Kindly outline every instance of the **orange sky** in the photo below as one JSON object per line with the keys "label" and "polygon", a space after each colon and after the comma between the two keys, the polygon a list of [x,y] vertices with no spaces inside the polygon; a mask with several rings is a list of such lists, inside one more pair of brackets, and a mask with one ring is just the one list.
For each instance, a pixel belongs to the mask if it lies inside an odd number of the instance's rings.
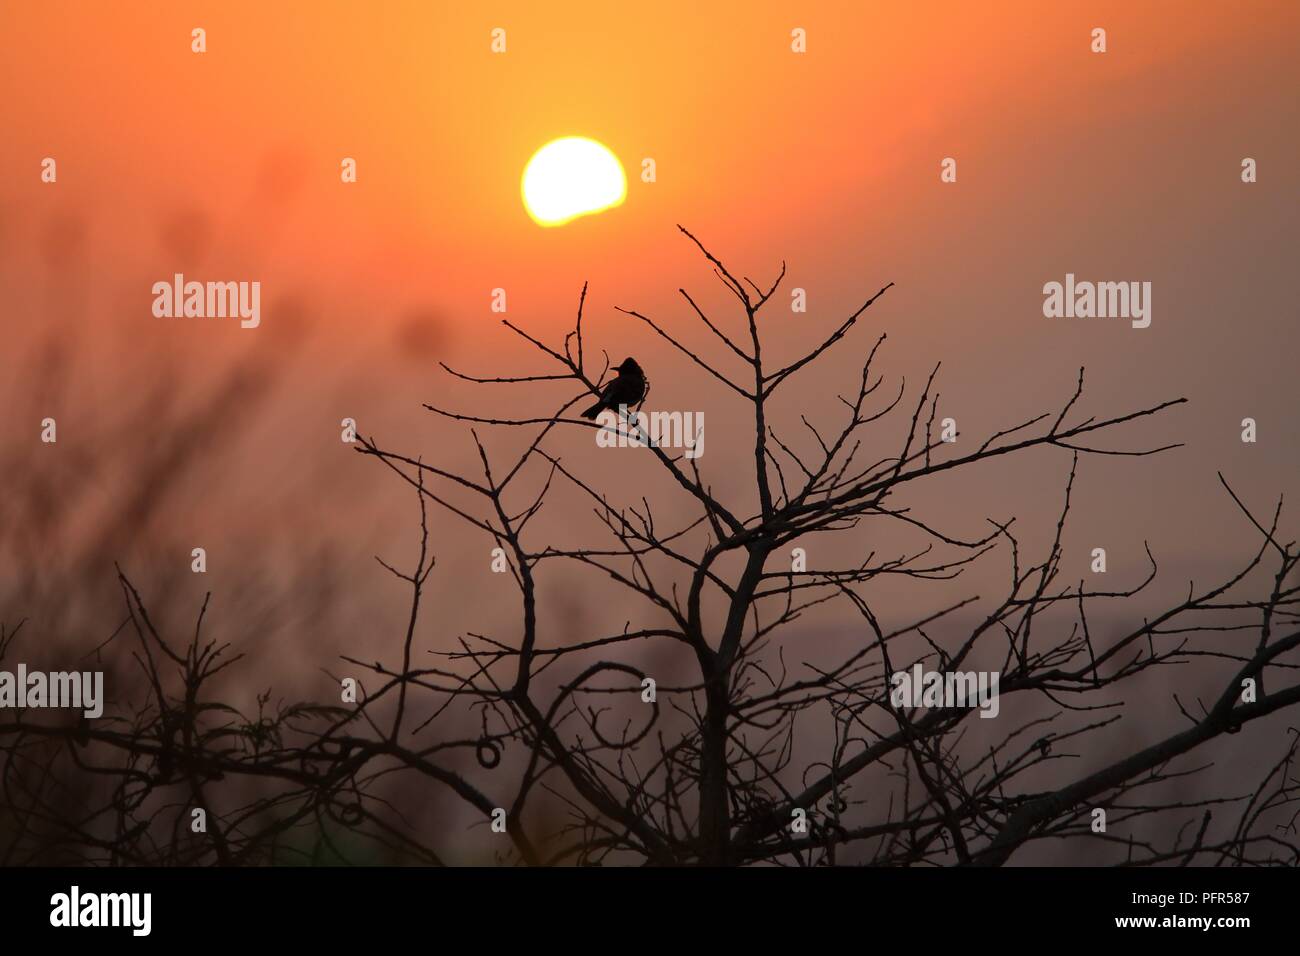
{"label": "orange sky", "polygon": [[[282,284],[310,282],[324,297],[374,297],[389,288],[471,314],[483,284],[514,286],[521,306],[546,310],[581,277],[603,277],[612,288],[644,283],[686,260],[670,226],[683,219],[734,258],[764,264],[784,257],[843,276],[843,265],[866,260],[895,276],[927,251],[1020,252],[1023,232],[1040,228],[1063,192],[1113,204],[1113,220],[1147,216],[1184,176],[1203,176],[1212,200],[1215,169],[1245,150],[1265,154],[1265,185],[1294,160],[1294,86],[1283,81],[1299,15],[1293,4],[1248,4],[1227,16],[1210,4],[740,4],[702,12],[693,4],[656,4],[642,10],[601,3],[466,5],[462,4],[56,3],[4,5],[5,62],[0,67],[9,141],[3,157],[5,207],[11,230],[27,218],[75,208],[109,256],[110,274],[171,269],[176,252],[158,241],[170,218],[188,214],[206,252],[257,265]],[[629,201],[616,213],[556,233],[536,230],[518,204],[518,172],[539,144],[564,133],[589,135],[608,143],[632,170],[645,155],[658,161],[658,183],[633,182]],[[32,158],[49,155],[62,165],[57,195],[40,188]],[[960,159],[960,187],[941,192],[935,165],[946,154]],[[342,155],[359,159],[360,182],[345,188],[337,175]],[[1087,32],[1099,23],[1109,30],[1110,52],[1091,55]],[[189,30],[201,24],[208,32],[208,53],[191,54]],[[808,30],[808,54],[789,52],[791,27]],[[489,30],[507,29],[508,53],[489,52]],[[1085,192],[1068,184],[1084,169],[1096,185]],[[1085,222],[1053,232],[1078,236]],[[1035,247],[1066,237],[1035,236]],[[6,252],[22,256],[11,234]]]}

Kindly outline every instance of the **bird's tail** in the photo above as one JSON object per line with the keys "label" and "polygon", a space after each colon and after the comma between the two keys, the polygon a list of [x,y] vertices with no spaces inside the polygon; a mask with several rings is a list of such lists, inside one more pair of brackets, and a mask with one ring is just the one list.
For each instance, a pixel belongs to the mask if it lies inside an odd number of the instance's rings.
{"label": "bird's tail", "polygon": [[604,407],[603,401],[598,401],[581,413],[583,418],[595,420],[600,412]]}

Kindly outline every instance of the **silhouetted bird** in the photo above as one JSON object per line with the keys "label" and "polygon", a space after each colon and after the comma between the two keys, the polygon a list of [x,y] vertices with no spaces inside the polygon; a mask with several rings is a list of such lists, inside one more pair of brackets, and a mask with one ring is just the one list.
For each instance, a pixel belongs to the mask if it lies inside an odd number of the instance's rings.
{"label": "silhouetted bird", "polygon": [[582,413],[583,417],[594,420],[604,409],[616,410],[622,405],[630,407],[642,400],[646,390],[646,381],[643,371],[634,359],[629,357],[614,370],[619,374],[607,383],[602,390],[600,399]]}

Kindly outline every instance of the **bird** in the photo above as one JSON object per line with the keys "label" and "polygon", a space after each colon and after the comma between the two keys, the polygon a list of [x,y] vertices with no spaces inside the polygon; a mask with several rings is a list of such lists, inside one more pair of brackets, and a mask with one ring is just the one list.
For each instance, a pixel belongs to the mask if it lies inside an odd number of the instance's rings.
{"label": "bird", "polygon": [[582,417],[594,420],[605,409],[617,410],[621,406],[632,406],[640,402],[646,393],[647,382],[642,369],[634,359],[629,357],[614,370],[619,374],[607,383],[602,389],[599,400],[582,412]]}

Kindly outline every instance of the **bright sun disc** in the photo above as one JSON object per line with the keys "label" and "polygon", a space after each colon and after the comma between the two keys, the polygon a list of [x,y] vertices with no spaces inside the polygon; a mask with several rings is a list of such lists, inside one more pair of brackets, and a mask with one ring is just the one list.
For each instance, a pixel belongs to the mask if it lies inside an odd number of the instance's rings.
{"label": "bright sun disc", "polygon": [[549,142],[535,153],[524,169],[521,186],[523,201],[530,216],[542,226],[558,226],[578,217],[602,211],[622,204],[626,196],[626,177],[618,158],[602,144],[584,137],[566,137]]}

